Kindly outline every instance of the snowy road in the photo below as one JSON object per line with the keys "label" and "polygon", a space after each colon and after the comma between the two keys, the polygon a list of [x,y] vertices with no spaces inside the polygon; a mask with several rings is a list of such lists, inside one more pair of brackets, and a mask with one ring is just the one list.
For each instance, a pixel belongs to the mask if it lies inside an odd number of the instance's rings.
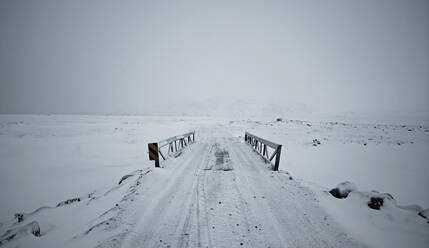
{"label": "snowy road", "polygon": [[130,227],[120,242],[123,247],[359,247],[357,243],[337,226],[318,205],[316,198],[309,190],[290,178],[286,172],[273,172],[250,147],[222,130],[205,130],[198,138],[198,142],[191,146],[178,158],[164,163],[165,168],[155,170],[143,179],[133,207],[128,209],[123,217]]}

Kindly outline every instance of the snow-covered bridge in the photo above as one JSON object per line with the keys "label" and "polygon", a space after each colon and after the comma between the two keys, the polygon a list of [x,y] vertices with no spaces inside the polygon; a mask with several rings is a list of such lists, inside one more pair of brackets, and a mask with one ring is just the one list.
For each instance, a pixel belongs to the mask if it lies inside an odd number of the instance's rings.
{"label": "snow-covered bridge", "polygon": [[128,211],[131,229],[125,236],[121,244],[125,247],[274,247],[349,247],[358,246],[351,238],[327,218],[326,214],[318,205],[314,195],[285,172],[275,172],[252,149],[239,139],[230,136],[222,130],[202,133],[197,142],[186,149],[181,156],[174,160],[167,160],[163,165],[164,169],[155,169],[144,177],[138,191],[139,196],[135,200],[132,211]]}

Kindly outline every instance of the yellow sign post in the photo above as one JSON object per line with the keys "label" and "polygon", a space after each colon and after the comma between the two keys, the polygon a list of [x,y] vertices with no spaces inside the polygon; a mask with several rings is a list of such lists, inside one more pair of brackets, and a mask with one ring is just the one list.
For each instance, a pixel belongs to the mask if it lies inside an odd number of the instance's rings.
{"label": "yellow sign post", "polygon": [[155,162],[155,167],[160,167],[159,164],[159,155],[158,144],[156,143],[149,143],[148,146],[149,156],[149,160],[154,160]]}

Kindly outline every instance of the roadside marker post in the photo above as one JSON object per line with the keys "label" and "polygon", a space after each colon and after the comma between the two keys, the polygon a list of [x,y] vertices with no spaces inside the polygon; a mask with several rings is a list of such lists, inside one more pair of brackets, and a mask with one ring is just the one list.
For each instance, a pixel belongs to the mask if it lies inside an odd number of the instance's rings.
{"label": "roadside marker post", "polygon": [[[149,160],[155,160],[155,167],[160,167],[160,161],[159,154],[163,160],[165,160],[171,157],[175,157],[179,156],[184,148],[194,143],[195,141],[195,131],[191,131],[182,135],[174,136],[164,140],[159,141],[155,143],[148,143]],[[168,154],[163,154],[162,148],[168,146]]]}
{"label": "roadside marker post", "polygon": [[159,154],[158,143],[149,143],[148,146],[149,156],[149,160],[154,160],[155,162],[155,167],[160,167],[159,162]]}

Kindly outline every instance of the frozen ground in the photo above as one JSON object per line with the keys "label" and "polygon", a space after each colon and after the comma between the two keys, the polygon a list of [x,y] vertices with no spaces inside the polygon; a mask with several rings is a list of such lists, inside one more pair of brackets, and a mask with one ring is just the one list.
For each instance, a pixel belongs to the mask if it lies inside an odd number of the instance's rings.
{"label": "frozen ground", "polygon": [[[282,159],[280,168],[288,171],[302,179],[326,187],[333,187],[343,181],[352,181],[362,190],[375,190],[391,193],[400,204],[418,204],[424,207],[429,208],[429,196],[424,189],[429,189],[429,126],[425,125],[366,124],[334,122],[311,122],[296,120],[286,120],[281,122],[271,121],[255,121],[243,120],[239,121],[231,121],[230,125],[236,136],[242,135],[241,130],[245,130],[283,145]],[[313,145],[316,139],[321,143]]]}
{"label": "frozen ground", "polygon": [[[359,246],[382,247],[427,247],[429,243],[429,223],[416,213],[429,206],[428,181],[429,141],[428,126],[406,125],[353,124],[330,122],[228,120],[216,118],[142,117],[116,116],[0,116],[0,239],[5,246],[40,247],[92,247],[98,245],[109,247],[123,246],[220,247],[342,247]],[[186,149],[182,156],[164,163],[165,168],[156,170],[147,158],[147,143],[189,131],[197,130],[197,143]],[[280,173],[274,173],[241,141],[245,130],[283,144]],[[351,192],[346,199],[336,199],[326,191],[345,180],[355,182],[359,191]],[[386,201],[381,210],[370,209],[366,204],[370,190],[390,193],[395,199]],[[20,223],[12,216],[16,213],[24,213]],[[119,185],[121,176],[131,175]],[[68,199],[72,200],[55,207],[58,203]],[[412,203],[421,206],[403,207]],[[220,160],[216,154],[223,154]]]}

